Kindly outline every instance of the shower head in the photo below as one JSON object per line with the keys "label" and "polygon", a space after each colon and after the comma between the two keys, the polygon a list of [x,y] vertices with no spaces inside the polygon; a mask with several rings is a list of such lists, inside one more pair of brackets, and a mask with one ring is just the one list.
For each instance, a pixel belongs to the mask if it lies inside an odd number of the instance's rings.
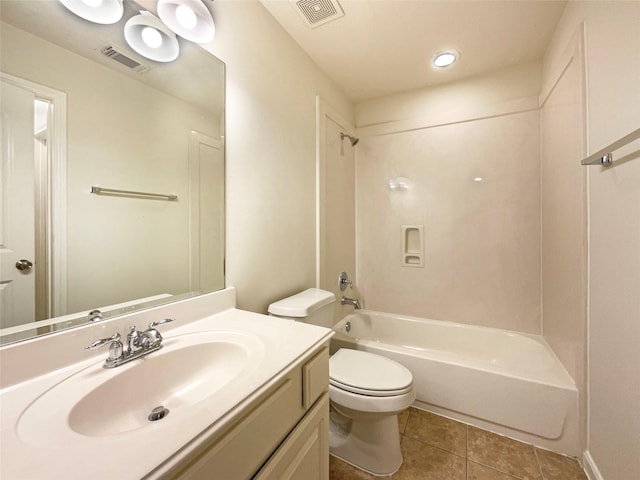
{"label": "shower head", "polygon": [[356,146],[359,141],[359,138],[357,138],[343,132],[341,132],[340,136],[342,141],[344,138],[348,138],[352,146]]}

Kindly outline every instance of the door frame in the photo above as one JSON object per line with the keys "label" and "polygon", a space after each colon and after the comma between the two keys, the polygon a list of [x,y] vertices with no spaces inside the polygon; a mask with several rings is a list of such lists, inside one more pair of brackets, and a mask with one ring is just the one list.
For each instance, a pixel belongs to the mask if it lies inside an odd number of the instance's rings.
{"label": "door frame", "polygon": [[35,97],[49,102],[51,106],[49,117],[49,150],[48,191],[45,197],[48,201],[45,209],[48,227],[46,233],[46,269],[47,273],[46,284],[47,310],[49,318],[65,314],[67,309],[67,261],[66,257],[67,233],[67,197],[66,193],[67,165],[66,159],[67,151],[67,97],[65,93],[37,83],[0,71],[0,80],[33,93]]}
{"label": "door frame", "polygon": [[[191,129],[189,140],[189,251],[190,260],[189,285],[190,291],[197,291],[202,289],[201,280],[201,259],[200,253],[201,249],[200,238],[201,217],[200,206],[200,145],[206,145],[223,153],[224,144],[222,139]],[[223,190],[223,195],[221,200],[223,205],[220,229],[223,234],[221,256],[225,259],[226,239],[226,224],[224,208],[226,194]],[[223,289],[226,284],[226,274],[223,261]]]}

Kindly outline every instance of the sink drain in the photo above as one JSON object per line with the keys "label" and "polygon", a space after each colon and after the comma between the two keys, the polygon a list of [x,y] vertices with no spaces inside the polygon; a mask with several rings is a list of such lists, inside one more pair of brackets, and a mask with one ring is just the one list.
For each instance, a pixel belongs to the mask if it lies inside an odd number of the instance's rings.
{"label": "sink drain", "polygon": [[163,406],[159,406],[155,408],[154,408],[150,414],[149,413],[148,420],[151,421],[157,421],[162,419],[166,417],[169,413],[169,409]]}

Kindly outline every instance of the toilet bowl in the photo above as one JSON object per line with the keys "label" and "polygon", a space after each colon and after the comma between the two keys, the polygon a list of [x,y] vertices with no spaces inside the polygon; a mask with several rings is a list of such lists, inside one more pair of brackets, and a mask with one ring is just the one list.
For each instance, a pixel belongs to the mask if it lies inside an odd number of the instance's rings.
{"label": "toilet bowl", "polygon": [[[350,464],[377,476],[391,475],[400,468],[402,461],[397,414],[411,405],[415,399],[411,372],[402,365],[381,355],[350,349],[339,349],[330,359],[329,373],[330,423],[329,441],[330,453]],[[270,315],[332,328],[333,320],[333,306],[336,297],[330,292],[318,289],[309,289],[269,305]]]}
{"label": "toilet bowl", "polygon": [[382,356],[357,350],[339,349],[330,359],[330,382],[329,391],[332,410],[330,418],[330,451],[335,456],[374,475],[390,475],[399,469],[402,463],[402,456],[397,415],[411,405],[415,399],[411,373],[405,367],[394,361]]}

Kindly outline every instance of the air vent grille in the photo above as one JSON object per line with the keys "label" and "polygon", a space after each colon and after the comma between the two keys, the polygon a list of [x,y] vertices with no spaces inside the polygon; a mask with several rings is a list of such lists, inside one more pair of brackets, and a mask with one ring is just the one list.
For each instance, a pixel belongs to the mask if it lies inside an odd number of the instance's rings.
{"label": "air vent grille", "polygon": [[296,9],[305,21],[307,25],[314,28],[341,17],[345,15],[337,0],[291,0],[297,8]]}
{"label": "air vent grille", "polygon": [[126,67],[135,71],[141,73],[148,71],[149,67],[140,63],[117,50],[112,46],[108,46],[101,50],[104,55],[118,62]]}

